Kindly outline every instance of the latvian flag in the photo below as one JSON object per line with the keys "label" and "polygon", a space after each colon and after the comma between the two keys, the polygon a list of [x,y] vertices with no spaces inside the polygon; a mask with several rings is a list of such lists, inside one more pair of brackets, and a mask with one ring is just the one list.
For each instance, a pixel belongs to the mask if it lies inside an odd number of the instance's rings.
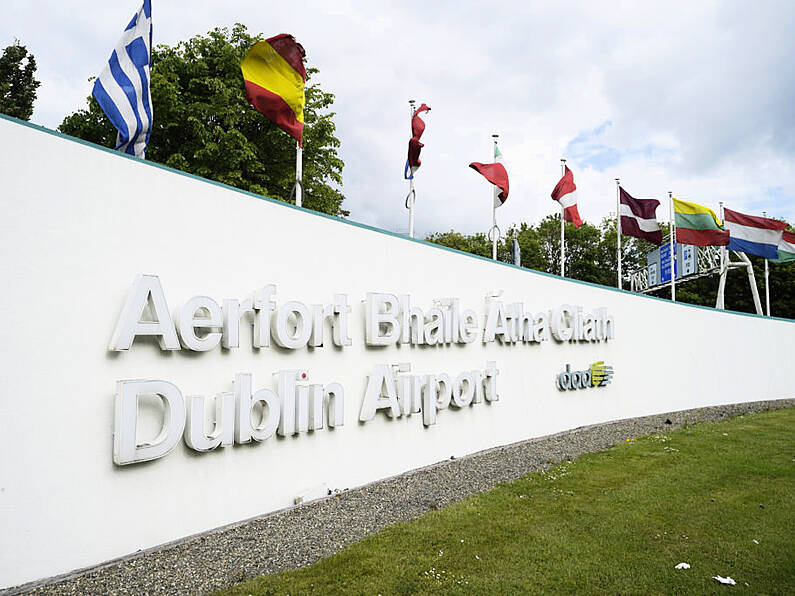
{"label": "latvian flag", "polygon": [[468,166],[479,173],[495,186],[494,193],[494,208],[499,207],[507,200],[509,192],[509,183],[508,174],[503,162],[502,154],[495,144],[495,162],[490,164],[485,164],[478,162],[472,162]]}
{"label": "latvian flag", "polygon": [[576,196],[576,186],[573,179],[573,174],[567,166],[564,166],[564,175],[557,184],[551,194],[552,198],[560,203],[563,209],[565,221],[572,222],[576,229],[583,224],[578,212]]}
{"label": "latvian flag", "polygon": [[420,117],[420,113],[431,110],[424,102],[413,114],[411,124],[412,132],[412,136],[409,142],[407,159],[404,171],[404,179],[413,179],[415,172],[419,169],[421,162],[419,158],[421,149],[425,145],[419,141],[425,129],[425,123]]}
{"label": "latvian flag", "polygon": [[730,238],[728,246],[730,250],[752,254],[768,259],[779,259],[778,246],[782,239],[783,233],[787,226],[786,222],[768,218],[748,215],[725,208],[724,213],[724,226],[730,233]]}
{"label": "latvian flag", "polygon": [[625,235],[644,239],[657,245],[662,245],[662,233],[656,218],[656,209],[660,203],[657,199],[636,199],[627,193],[623,188],[619,187],[620,197],[621,232]]}

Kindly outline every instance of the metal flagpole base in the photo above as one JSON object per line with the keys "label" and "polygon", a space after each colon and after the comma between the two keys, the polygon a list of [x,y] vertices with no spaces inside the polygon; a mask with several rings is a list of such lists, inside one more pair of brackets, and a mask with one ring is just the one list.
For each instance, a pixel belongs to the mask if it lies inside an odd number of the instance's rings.
{"label": "metal flagpole base", "polygon": [[297,206],[302,207],[302,202],[300,198],[303,193],[302,186],[302,182],[297,181],[292,185],[290,194],[288,200],[294,202]]}
{"label": "metal flagpole base", "polygon": [[414,206],[416,198],[416,193],[414,187],[413,180],[411,180],[410,189],[405,201],[405,206],[409,211],[409,226],[408,235],[413,238],[414,236]]}
{"label": "metal flagpole base", "polygon": [[726,280],[728,268],[727,264],[723,264],[721,270],[715,308],[717,309],[724,310],[725,308],[725,290]]}
{"label": "metal flagpole base", "polygon": [[745,265],[752,294],[756,311],[756,314],[760,315],[764,314],[762,309],[761,302],[756,282],[752,263],[745,253],[737,252],[735,250],[735,253]]}
{"label": "metal flagpole base", "polygon": [[501,236],[501,231],[498,225],[494,223],[487,233],[488,240],[492,242],[493,249],[492,254],[493,260],[497,260],[497,244]]}
{"label": "metal flagpole base", "polygon": [[300,207],[302,206],[303,194],[303,158],[302,160],[303,152],[301,144],[296,142],[296,182],[294,187],[295,195],[295,204]]}

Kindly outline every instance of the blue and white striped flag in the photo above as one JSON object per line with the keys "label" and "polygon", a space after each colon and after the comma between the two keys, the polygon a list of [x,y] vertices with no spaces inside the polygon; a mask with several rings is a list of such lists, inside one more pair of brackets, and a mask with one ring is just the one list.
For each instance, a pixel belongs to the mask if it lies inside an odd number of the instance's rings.
{"label": "blue and white striped flag", "polygon": [[151,50],[152,38],[151,0],[144,0],[141,8],[128,25],[101,75],[96,79],[92,94],[118,132],[116,149],[138,157],[144,157],[146,147],[150,137],[153,119],[151,102],[150,83]]}

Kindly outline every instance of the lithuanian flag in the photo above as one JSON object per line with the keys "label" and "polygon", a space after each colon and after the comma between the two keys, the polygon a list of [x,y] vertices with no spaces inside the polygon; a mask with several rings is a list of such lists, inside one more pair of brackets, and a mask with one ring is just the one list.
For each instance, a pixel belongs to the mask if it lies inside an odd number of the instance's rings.
{"label": "lithuanian flag", "polygon": [[302,46],[289,34],[282,34],[259,42],[251,47],[241,64],[241,68],[245,84],[247,100],[253,107],[298,141],[301,146],[304,121],[305,89],[306,73],[303,63],[305,52]]}
{"label": "lithuanian flag", "polygon": [[700,246],[725,246],[729,244],[729,232],[724,229],[721,222],[715,213],[710,209],[698,204],[680,200],[673,198],[676,232],[676,243]]}

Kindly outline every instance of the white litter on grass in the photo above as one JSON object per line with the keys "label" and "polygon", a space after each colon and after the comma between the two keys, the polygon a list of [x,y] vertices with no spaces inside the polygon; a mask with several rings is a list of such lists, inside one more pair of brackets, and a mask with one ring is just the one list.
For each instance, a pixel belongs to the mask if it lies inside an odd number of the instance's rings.
{"label": "white litter on grass", "polygon": [[682,569],[689,569],[690,567],[689,563],[683,562],[675,566],[675,569],[679,570]]}
{"label": "white litter on grass", "polygon": [[753,543],[758,545],[759,544],[758,540],[754,539],[753,538]]}
{"label": "white litter on grass", "polygon": [[736,585],[736,583],[731,577],[727,576],[728,577],[724,577],[717,575],[719,576],[713,576],[713,578],[722,584],[731,585]]}

